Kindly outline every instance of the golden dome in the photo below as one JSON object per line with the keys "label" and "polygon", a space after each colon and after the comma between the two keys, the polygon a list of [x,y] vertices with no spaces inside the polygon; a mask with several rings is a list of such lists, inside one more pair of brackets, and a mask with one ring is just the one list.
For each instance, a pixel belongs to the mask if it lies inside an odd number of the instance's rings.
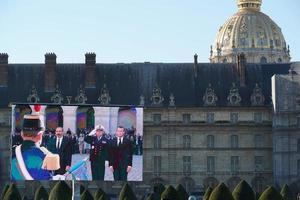
{"label": "golden dome", "polygon": [[211,49],[210,61],[215,63],[222,62],[236,62],[236,56],[240,53],[244,53],[248,62],[253,63],[261,63],[290,62],[289,50],[287,46],[283,35],[281,29],[271,18],[260,11],[262,0],[237,0],[239,11],[229,19],[220,28],[217,34],[215,44]]}

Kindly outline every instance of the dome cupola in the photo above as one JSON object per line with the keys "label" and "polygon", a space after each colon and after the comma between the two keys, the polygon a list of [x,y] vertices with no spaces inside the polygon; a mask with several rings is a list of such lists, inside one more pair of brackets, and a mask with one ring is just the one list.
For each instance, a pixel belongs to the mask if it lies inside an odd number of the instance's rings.
{"label": "dome cupola", "polygon": [[290,53],[289,48],[286,43],[280,27],[268,16],[260,11],[262,0],[237,0],[237,4],[239,9],[237,13],[227,20],[224,25],[219,28],[214,46],[211,47],[210,61],[213,63],[237,62],[237,54],[244,53],[248,63],[267,63],[290,62]]}

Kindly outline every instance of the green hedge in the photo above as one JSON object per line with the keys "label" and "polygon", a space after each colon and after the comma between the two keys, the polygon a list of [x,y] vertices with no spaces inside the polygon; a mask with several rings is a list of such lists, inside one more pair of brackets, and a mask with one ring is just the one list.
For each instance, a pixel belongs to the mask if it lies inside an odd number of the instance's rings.
{"label": "green hedge", "polygon": [[232,193],[234,200],[256,200],[255,195],[255,194],[252,189],[246,181],[243,180],[237,185]]}
{"label": "green hedge", "polygon": [[263,193],[261,195],[259,199],[260,200],[283,200],[282,196],[280,194],[274,187],[270,186],[268,187],[267,187]]}
{"label": "green hedge", "polygon": [[215,187],[211,194],[209,200],[234,200],[233,197],[231,193],[224,183],[220,183],[216,188]]}

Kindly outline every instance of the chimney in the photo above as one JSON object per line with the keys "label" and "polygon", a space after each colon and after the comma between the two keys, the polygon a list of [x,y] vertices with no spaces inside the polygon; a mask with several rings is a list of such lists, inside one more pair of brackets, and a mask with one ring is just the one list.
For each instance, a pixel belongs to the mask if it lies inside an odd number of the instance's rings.
{"label": "chimney", "polygon": [[0,53],[0,86],[7,87],[8,81],[8,57],[9,57],[7,53]]}
{"label": "chimney", "polygon": [[197,75],[197,71],[198,61],[198,56],[196,53],[194,56],[194,67],[193,65],[194,71],[194,76],[196,79]]}
{"label": "chimney", "polygon": [[45,64],[48,65],[56,65],[56,59],[57,57],[55,53],[46,53],[45,56]]}
{"label": "chimney", "polygon": [[46,53],[45,56],[45,62],[44,77],[45,83],[44,81],[45,91],[48,92],[53,92],[55,91],[56,81],[56,59],[57,57],[55,53]]}
{"label": "chimney", "polygon": [[198,55],[196,53],[194,56],[194,64],[197,65],[198,63]]}
{"label": "chimney", "polygon": [[246,58],[244,53],[241,53],[237,55],[237,70],[240,82],[240,86],[245,86],[246,72],[246,62],[247,64]]}
{"label": "chimney", "polygon": [[96,63],[96,54],[94,53],[86,53],[85,56],[85,64],[88,65],[95,65]]}
{"label": "chimney", "polygon": [[9,57],[7,53],[0,53],[0,64],[8,64],[8,57]]}
{"label": "chimney", "polygon": [[85,88],[95,88],[96,86],[96,54],[94,53],[86,53],[85,56],[85,66],[86,64],[85,71]]}

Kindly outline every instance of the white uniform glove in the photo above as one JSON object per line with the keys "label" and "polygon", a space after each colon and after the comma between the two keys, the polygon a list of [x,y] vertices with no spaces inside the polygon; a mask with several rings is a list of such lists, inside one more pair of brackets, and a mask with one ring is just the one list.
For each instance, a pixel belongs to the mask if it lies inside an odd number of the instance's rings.
{"label": "white uniform glove", "polygon": [[88,135],[88,136],[92,136],[96,134],[96,128],[92,130]]}

